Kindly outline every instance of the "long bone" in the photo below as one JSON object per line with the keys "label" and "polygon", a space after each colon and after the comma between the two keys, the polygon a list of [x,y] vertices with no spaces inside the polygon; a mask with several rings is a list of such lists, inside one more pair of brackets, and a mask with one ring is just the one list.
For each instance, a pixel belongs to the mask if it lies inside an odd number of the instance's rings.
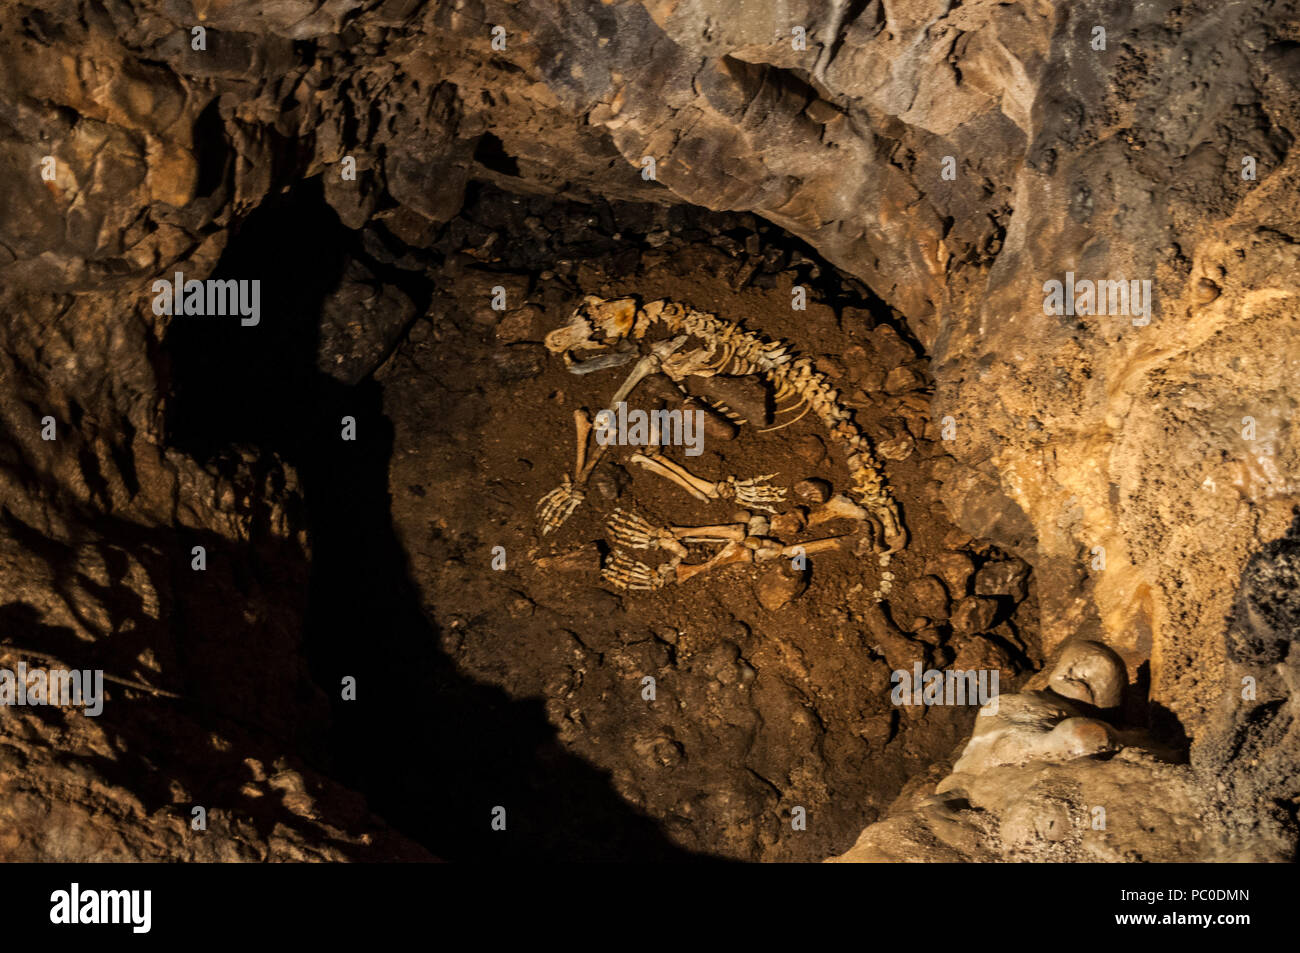
{"label": "long bone", "polygon": [[769,504],[782,502],[786,496],[786,490],[766,483],[775,473],[768,474],[744,480],[738,480],[733,475],[717,482],[701,479],[656,451],[650,454],[634,453],[629,461],[639,464],[648,470],[673,482],[700,501],[735,500],[742,505],[775,513],[775,509]]}
{"label": "long bone", "polygon": [[611,584],[619,588],[631,590],[655,590],[671,584],[681,584],[701,573],[735,563],[748,563],[753,561],[753,551],[740,541],[732,541],[705,563],[686,565],[674,560],[663,564],[656,568],[632,559],[620,551],[616,551],[602,571],[602,577]]}
{"label": "long bone", "polygon": [[537,504],[538,520],[541,524],[541,535],[546,535],[564,523],[585,499],[585,483],[594,465],[589,465],[586,459],[588,438],[592,427],[591,421],[582,409],[574,411],[575,428],[577,432],[574,474],[577,482],[572,481],[567,473],[563,475],[561,485],[544,495]]}
{"label": "long bone", "polygon": [[792,558],[799,555],[810,556],[822,552],[843,549],[849,537],[840,536],[783,546],[774,540],[753,537],[728,542],[724,548],[706,562],[695,564],[684,564],[680,558],[675,558],[654,568],[617,550],[602,570],[602,578],[618,588],[641,591],[656,590],[672,584],[680,585],[699,575],[731,564],[765,562],[781,558]]}
{"label": "long bone", "polygon": [[747,534],[745,525],[741,523],[705,526],[676,526],[656,527],[643,518],[617,507],[608,521],[607,525],[615,544],[635,549],[661,549],[684,558],[687,553],[682,543],[719,543],[744,540]]}

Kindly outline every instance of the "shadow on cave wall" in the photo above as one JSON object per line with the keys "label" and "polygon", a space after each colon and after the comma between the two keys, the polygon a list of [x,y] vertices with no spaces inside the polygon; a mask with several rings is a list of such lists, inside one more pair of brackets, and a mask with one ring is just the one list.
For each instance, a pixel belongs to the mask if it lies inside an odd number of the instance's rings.
{"label": "shadow on cave wall", "polygon": [[[317,371],[318,324],[323,300],[337,285],[349,254],[383,274],[324,202],[317,179],[263,205],[238,228],[212,277],[262,280],[261,324],[244,328],[234,319],[195,318],[175,320],[163,344],[173,383],[167,414],[168,444],[217,465],[234,445],[277,453],[299,472],[313,552],[303,646],[314,677],[333,702],[325,773],[366,795],[371,807],[392,825],[445,859],[684,859],[689,855],[669,843],[655,824],[619,799],[604,773],[562,751],[538,701],[521,702],[462,676],[439,648],[438,634],[425,614],[391,523],[387,479],[394,430],[382,412],[381,387],[369,378],[350,388]],[[218,682],[239,678],[241,632],[231,631],[229,663],[209,676]],[[507,808],[508,832],[491,831],[491,811],[497,804]],[[357,701],[342,702],[339,689],[345,675],[357,679]],[[344,415],[358,422],[355,443],[340,439]],[[417,275],[406,289],[420,304],[430,293]]]}
{"label": "shadow on cave wall", "polygon": [[1226,628],[1227,680],[1216,717],[1193,750],[1192,761],[1206,791],[1212,791],[1223,830],[1215,831],[1222,859],[1293,862],[1300,858],[1300,772],[1294,755],[1300,751],[1300,719],[1297,715],[1297,686],[1300,680],[1300,513],[1296,506],[1289,530],[1258,548],[1246,562]]}

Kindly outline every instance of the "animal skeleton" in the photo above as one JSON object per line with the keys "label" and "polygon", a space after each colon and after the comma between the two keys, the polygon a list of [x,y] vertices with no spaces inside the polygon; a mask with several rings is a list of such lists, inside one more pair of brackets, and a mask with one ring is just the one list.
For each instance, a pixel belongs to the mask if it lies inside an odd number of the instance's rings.
{"label": "animal skeleton", "polygon": [[[547,335],[546,346],[553,353],[561,353],[570,369],[586,365],[571,358],[570,351],[606,351],[624,346],[628,339],[639,342],[655,324],[662,324],[674,338],[654,344],[650,354],[639,361],[610,404],[615,406],[646,376],[658,369],[678,383],[687,376],[760,374],[771,383],[780,415],[802,409],[798,416],[769,429],[782,429],[814,411],[835,444],[846,452],[852,484],[848,492],[881,524],[887,548],[882,559],[906,546],[907,533],[867,437],[855,425],[825,376],[815,371],[809,358],[794,359],[785,343],[768,340],[715,316],[660,299],[637,309],[632,298],[609,300],[587,295],[566,324]],[[681,486],[699,500],[733,499],[747,506],[772,512],[770,504],[784,500],[785,491],[764,483],[772,474],[741,481],[732,476],[716,483],[700,479],[655,451],[634,455],[633,461]],[[604,446],[583,463],[590,424],[578,426],[579,448],[573,481],[566,475],[562,484],[538,502],[543,536],[562,525],[583,500],[585,483]],[[732,540],[714,560],[745,561]],[[643,582],[639,574],[616,557],[612,565],[627,572],[617,578]],[[697,349],[678,353],[690,337],[704,343]],[[680,582],[682,571],[697,569],[680,565],[673,567]],[[858,516],[847,506],[843,515]]]}
{"label": "animal skeleton", "polygon": [[[841,536],[788,545],[751,533],[763,520],[722,525],[691,527],[678,526],[656,527],[641,517],[617,508],[607,524],[615,544],[634,549],[658,549],[669,553],[671,559],[655,568],[636,560],[617,549],[602,571],[602,577],[619,588],[634,590],[653,590],[685,582],[697,575],[731,564],[765,562],[782,557],[808,555],[840,548],[849,537]],[[688,552],[684,543],[725,544],[719,552],[704,563],[684,564]]]}

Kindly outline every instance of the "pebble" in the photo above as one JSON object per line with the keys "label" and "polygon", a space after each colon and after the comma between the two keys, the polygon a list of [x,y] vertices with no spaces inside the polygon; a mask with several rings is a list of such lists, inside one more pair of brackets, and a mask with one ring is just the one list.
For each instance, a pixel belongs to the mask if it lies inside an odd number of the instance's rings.
{"label": "pebble", "polygon": [[703,433],[705,441],[729,441],[735,439],[739,432],[739,428],[727,418],[701,401],[692,398],[682,403],[682,413],[689,413],[699,410],[703,415]]}
{"label": "pebble", "polygon": [[997,601],[992,599],[972,596],[961,599],[952,609],[950,619],[954,632],[961,634],[985,633],[992,624],[997,612]]}
{"label": "pebble", "polygon": [[909,582],[905,591],[907,596],[912,602],[917,612],[932,620],[946,620],[949,614],[949,601],[946,589],[942,581],[936,575],[928,575]]}
{"label": "pebble", "polygon": [[800,499],[810,503],[823,503],[830,499],[831,493],[831,487],[826,481],[814,478],[810,478],[799,481],[794,488],[795,493]]}
{"label": "pebble", "polygon": [[606,463],[598,466],[590,478],[590,484],[600,495],[603,499],[612,501],[618,498],[627,482],[627,477],[625,471],[615,465]]}
{"label": "pebble", "polygon": [[712,403],[725,405],[734,413],[755,425],[764,425],[770,422],[768,394],[766,385],[758,375],[749,375],[742,377],[717,376],[713,377],[690,377],[686,385],[693,395],[703,397]]}
{"label": "pebble", "polygon": [[1018,603],[1026,598],[1029,567],[1022,561],[1016,559],[988,563],[975,574],[974,591],[976,595],[987,596],[1008,596]]}
{"label": "pebble", "polygon": [[517,343],[492,351],[491,359],[501,378],[508,381],[525,379],[540,374],[545,364],[546,350],[541,344]]}
{"label": "pebble", "polygon": [[926,565],[926,572],[940,577],[948,592],[960,599],[969,594],[971,577],[974,573],[974,562],[967,553],[958,551],[947,551],[936,554]]}
{"label": "pebble", "polygon": [[893,462],[900,462],[907,459],[913,452],[915,448],[915,440],[906,432],[899,432],[894,436],[876,443],[876,450],[878,455]]}
{"label": "pebble", "polygon": [[870,336],[873,348],[878,358],[885,367],[893,368],[915,359],[916,355],[911,346],[899,336],[896,330],[892,326],[882,324],[873,329]]}
{"label": "pebble", "polygon": [[824,442],[817,435],[805,435],[795,439],[791,443],[791,448],[796,456],[810,465],[816,465],[822,462],[826,457],[826,450]]}
{"label": "pebble", "polygon": [[496,329],[496,338],[503,343],[513,343],[533,339],[533,331],[537,320],[542,314],[541,309],[534,305],[528,305],[506,312]]}
{"label": "pebble", "polygon": [[884,381],[884,389],[891,395],[901,394],[920,389],[925,386],[925,381],[921,374],[909,366],[899,366],[889,372]]}
{"label": "pebble", "polygon": [[786,606],[804,592],[807,587],[806,572],[790,572],[783,566],[777,566],[770,569],[759,578],[755,586],[756,596],[761,606],[768,611],[776,611]]}
{"label": "pebble", "polygon": [[649,399],[675,403],[682,400],[683,395],[681,390],[672,380],[662,373],[656,373],[645,378],[638,387],[638,394]]}
{"label": "pebble", "polygon": [[770,527],[773,534],[778,538],[784,540],[791,540],[804,528],[805,519],[801,511],[796,509],[772,517],[770,521]]}

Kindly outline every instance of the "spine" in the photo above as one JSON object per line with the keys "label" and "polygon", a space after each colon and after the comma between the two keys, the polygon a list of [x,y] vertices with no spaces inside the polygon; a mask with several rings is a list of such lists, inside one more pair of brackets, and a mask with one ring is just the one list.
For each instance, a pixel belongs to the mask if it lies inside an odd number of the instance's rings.
{"label": "spine", "polygon": [[810,358],[793,360],[782,341],[769,342],[735,324],[673,303],[656,302],[644,309],[650,323],[660,322],[673,334],[685,332],[697,337],[725,357],[721,372],[742,375],[755,372],[763,374],[779,394],[795,394],[815,412],[835,443],[846,452],[852,485],[850,493],[874,511],[887,510],[895,516],[896,506],[868,439],[855,425],[850,414],[838,402],[838,395],[824,375],[814,370]]}

